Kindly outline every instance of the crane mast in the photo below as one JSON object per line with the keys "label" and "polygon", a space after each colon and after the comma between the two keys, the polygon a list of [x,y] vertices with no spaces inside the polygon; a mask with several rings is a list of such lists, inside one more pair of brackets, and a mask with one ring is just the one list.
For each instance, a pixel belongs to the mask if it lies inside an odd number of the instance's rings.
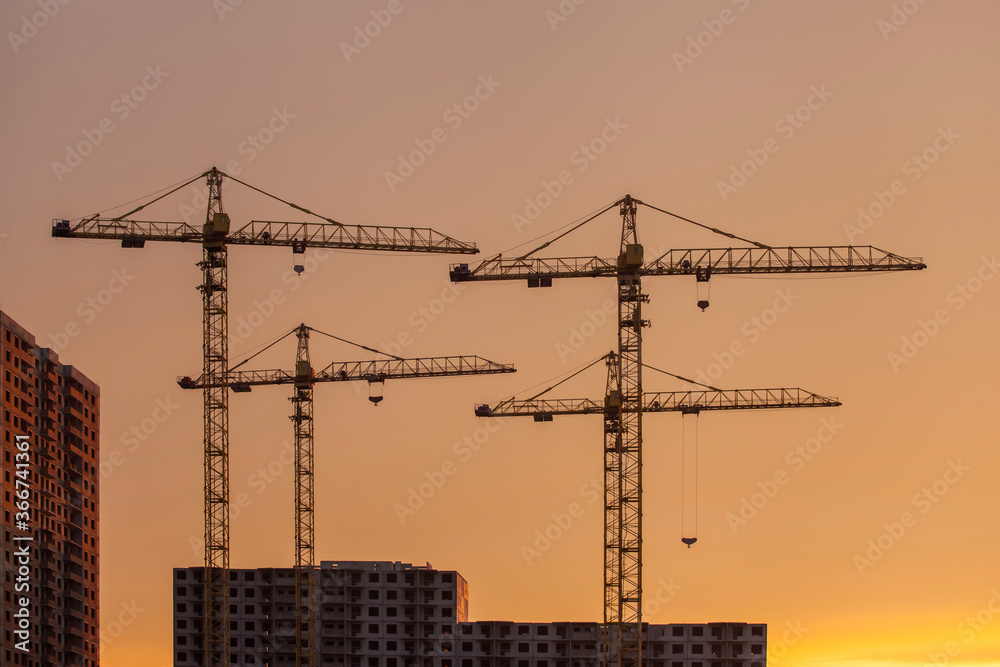
{"label": "crane mast", "polygon": [[[204,663],[205,667],[229,667],[231,661],[229,609],[229,448],[227,379],[228,374],[228,298],[227,261],[229,245],[249,245],[291,247],[294,253],[303,253],[307,247],[336,249],[469,254],[479,253],[474,244],[462,242],[430,229],[380,226],[349,226],[255,188],[213,167],[122,215],[114,217],[90,216],[75,222],[59,219],[53,221],[51,233],[54,238],[110,239],[120,240],[123,248],[143,248],[147,241],[202,244],[202,261],[197,264],[202,273],[203,330],[204,426],[204,608],[205,622]],[[222,185],[225,177],[289,206],[306,215],[321,218],[321,222],[252,221],[235,231],[230,231],[230,220],[222,208]],[[130,216],[200,179],[205,177],[209,193],[205,223],[200,229],[185,222],[138,221]]]}
{"label": "crane mast", "polygon": [[[642,290],[643,276],[693,275],[700,284],[717,275],[829,273],[917,270],[927,268],[922,260],[903,257],[868,246],[773,247],[745,239],[679,216],[627,196],[521,257],[505,258],[499,255],[471,268],[465,263],[451,266],[450,277],[454,282],[526,279],[529,287],[551,287],[553,278],[614,277],[617,281],[618,321],[618,353],[608,358],[608,379],[604,402],[605,484],[604,591],[605,666],[642,667],[642,414],[645,410],[642,377],[642,330],[651,324],[642,317],[642,306],[650,300]],[[660,257],[645,262],[636,224],[637,203],[730,238],[749,242],[754,247],[669,250]],[[532,255],[618,205],[623,223],[618,257],[613,260],[594,257],[539,258]],[[547,422],[553,413],[533,411],[528,400],[516,414],[534,414]],[[479,406],[477,415],[500,414],[488,406]],[[720,410],[725,395],[716,391]],[[709,302],[701,299],[697,305],[704,310]],[[700,408],[682,405],[685,409],[696,413]]]}
{"label": "crane mast", "polygon": [[605,594],[604,626],[616,629],[612,644],[617,641],[618,653],[641,665],[642,543],[642,329],[651,323],[642,318],[642,304],[650,299],[642,290],[640,269],[643,263],[643,254],[636,227],[636,204],[629,195],[619,205],[623,223],[617,274],[618,290],[618,370],[608,378],[616,384],[611,391],[617,392],[614,416],[617,422],[616,445],[605,452],[605,465],[617,479],[609,505],[615,505],[606,524],[604,542],[606,570],[611,576],[606,585],[613,592]]}
{"label": "crane mast", "polygon": [[294,392],[290,400],[293,406],[292,422],[294,431],[295,537],[295,556],[296,622],[295,626],[296,648],[296,667],[315,667],[315,592],[314,551],[314,431],[313,408],[313,370],[310,363],[309,348],[309,329],[303,324],[296,330],[297,340]]}
{"label": "crane mast", "polygon": [[295,330],[297,345],[294,370],[233,370],[222,376],[203,375],[197,378],[186,376],[178,378],[178,384],[185,389],[229,389],[241,393],[250,392],[254,386],[293,384],[293,394],[290,398],[293,408],[290,417],[293,425],[294,441],[295,600],[295,667],[316,666],[314,526],[315,505],[314,500],[314,387],[315,383],[354,381],[381,383],[388,379],[422,378],[505,373],[516,372],[512,365],[500,364],[474,356],[463,356],[405,359],[397,357],[386,360],[351,362],[333,362],[317,374],[311,365],[309,345],[311,327],[301,323]]}
{"label": "crane mast", "polygon": [[[207,665],[229,665],[229,491],[228,487],[229,473],[228,393],[222,387],[206,386],[204,390],[204,530],[205,552],[204,587],[206,638]],[[208,175],[208,202],[204,234],[202,260],[199,264],[204,278],[200,289],[203,301],[203,375],[212,378],[224,378],[228,372],[228,316],[227,255],[224,238],[228,231],[229,219],[222,209],[222,177],[214,168]]]}

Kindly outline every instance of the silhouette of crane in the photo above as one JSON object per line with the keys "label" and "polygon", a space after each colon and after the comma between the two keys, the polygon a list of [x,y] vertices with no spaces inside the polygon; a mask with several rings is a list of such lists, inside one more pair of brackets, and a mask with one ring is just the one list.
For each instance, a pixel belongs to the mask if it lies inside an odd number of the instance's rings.
{"label": "silhouette of crane", "polygon": [[[650,299],[641,289],[644,276],[694,276],[698,284],[707,284],[713,275],[794,274],[906,271],[927,268],[920,259],[911,259],[866,246],[771,247],[666,211],[627,195],[534,249],[516,258],[493,257],[472,268],[463,263],[451,266],[450,277],[454,282],[526,280],[529,287],[551,287],[553,278],[608,277],[616,279],[618,308],[618,349],[614,359],[609,358],[608,389],[603,406],[590,401],[590,408],[605,414],[605,488],[604,591],[605,665],[617,663],[619,667],[639,667],[642,663],[642,415],[652,407],[642,389],[642,330],[651,324],[642,317],[642,305]],[[670,250],[651,261],[645,261],[636,223],[636,211],[639,204],[718,234],[750,244],[748,248],[715,248]],[[620,248],[615,260],[596,257],[538,258],[533,255],[617,206],[622,220]],[[555,406],[513,403],[490,408],[479,407],[476,414],[516,414],[520,408],[544,421],[559,413]],[[728,394],[719,391],[710,397],[720,403]],[[709,306],[707,295],[696,303],[703,310]],[[678,400],[676,396],[662,396],[662,401]]]}
{"label": "silhouette of crane", "polygon": [[[202,271],[203,331],[203,377],[217,379],[204,388],[204,433],[205,615],[205,667],[230,666],[229,523],[229,454],[228,399],[225,384],[218,380],[228,375],[228,245],[246,245],[292,247],[294,258],[304,255],[307,247],[333,249],[474,254],[479,251],[473,244],[461,242],[430,229],[375,226],[346,225],[258,189],[213,167],[118,217],[89,216],[78,221],[54,220],[51,232],[55,238],[119,239],[123,248],[143,248],[147,241],[202,244],[202,261],[197,264]],[[232,231],[229,216],[223,211],[222,188],[224,177],[322,221],[318,222],[252,221]],[[208,200],[205,225],[197,227],[184,222],[153,222],[130,219],[135,213],[204,177],[208,183]],[[296,271],[302,273],[302,265],[296,262]]]}
{"label": "silhouette of crane", "polygon": [[[297,336],[296,360],[293,371],[277,370],[243,371],[232,368],[222,382],[204,377],[192,378],[188,376],[178,378],[178,384],[184,389],[203,389],[219,383],[238,393],[250,392],[253,386],[280,385],[293,385],[291,421],[294,427],[295,549],[296,620],[295,633],[296,667],[316,665],[315,640],[314,505],[314,444],[313,387],[316,383],[333,382],[367,381],[371,386],[378,385],[380,389],[368,397],[376,407],[382,399],[381,386],[388,379],[445,377],[516,372],[512,365],[499,364],[476,356],[454,356],[405,359],[345,340],[302,324],[239,364],[244,364],[293,333]],[[315,374],[310,361],[309,344],[310,330],[391,358],[371,361],[333,362]]]}

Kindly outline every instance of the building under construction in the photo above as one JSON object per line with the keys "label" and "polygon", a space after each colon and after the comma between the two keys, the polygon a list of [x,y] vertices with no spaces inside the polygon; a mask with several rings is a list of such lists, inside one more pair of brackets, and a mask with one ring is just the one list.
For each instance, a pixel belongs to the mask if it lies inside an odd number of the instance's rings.
{"label": "building under construction", "polygon": [[[457,572],[395,562],[373,561],[324,561],[316,568],[315,629],[316,664],[347,667],[596,667],[604,662],[603,625],[595,622],[522,623],[502,621],[468,622],[468,582]],[[231,664],[277,667],[295,665],[295,572],[292,568],[230,569],[230,606]],[[766,663],[766,625],[762,623],[645,624],[642,656],[645,667],[763,667]],[[203,567],[177,568],[173,573],[174,601],[174,666],[181,667],[204,665]]]}
{"label": "building under construction", "polygon": [[[53,350],[37,346],[33,335],[0,311],[0,389],[3,395],[2,440],[2,558],[0,562],[4,621],[0,665],[96,667],[99,663],[99,491],[98,487],[100,387],[72,366],[62,364]],[[19,619],[22,610],[28,622],[25,629]]]}

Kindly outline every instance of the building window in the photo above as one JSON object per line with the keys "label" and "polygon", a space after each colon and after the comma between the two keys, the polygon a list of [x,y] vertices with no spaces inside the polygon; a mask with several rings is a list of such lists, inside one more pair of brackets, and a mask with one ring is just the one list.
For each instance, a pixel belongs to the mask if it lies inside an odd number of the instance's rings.
{"label": "building window", "polygon": [[368,576],[369,583],[378,583],[379,581],[379,577],[378,573],[369,573],[369,578]]}
{"label": "building window", "polygon": [[684,637],[684,628],[682,627],[676,626],[672,628],[672,636],[677,637]]}
{"label": "building window", "polygon": [[529,644],[527,643],[519,643],[518,646],[518,652],[523,653],[525,653],[529,651]]}

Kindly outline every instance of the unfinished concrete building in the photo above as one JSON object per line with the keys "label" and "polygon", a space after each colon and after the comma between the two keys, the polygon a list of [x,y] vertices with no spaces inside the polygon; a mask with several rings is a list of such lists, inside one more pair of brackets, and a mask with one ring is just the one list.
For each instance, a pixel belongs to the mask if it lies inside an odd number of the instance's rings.
{"label": "unfinished concrete building", "polygon": [[[579,622],[525,623],[502,621],[468,622],[468,583],[458,572],[396,562],[374,561],[325,561],[317,568],[316,625],[317,665],[339,667],[598,667],[603,661],[603,631],[600,623]],[[295,664],[295,589],[293,568],[231,569],[231,665],[282,667]],[[766,625],[758,623],[650,624],[644,630],[643,663],[648,667],[764,667],[766,663]],[[174,569],[174,666],[193,667],[204,664],[203,567]]]}

